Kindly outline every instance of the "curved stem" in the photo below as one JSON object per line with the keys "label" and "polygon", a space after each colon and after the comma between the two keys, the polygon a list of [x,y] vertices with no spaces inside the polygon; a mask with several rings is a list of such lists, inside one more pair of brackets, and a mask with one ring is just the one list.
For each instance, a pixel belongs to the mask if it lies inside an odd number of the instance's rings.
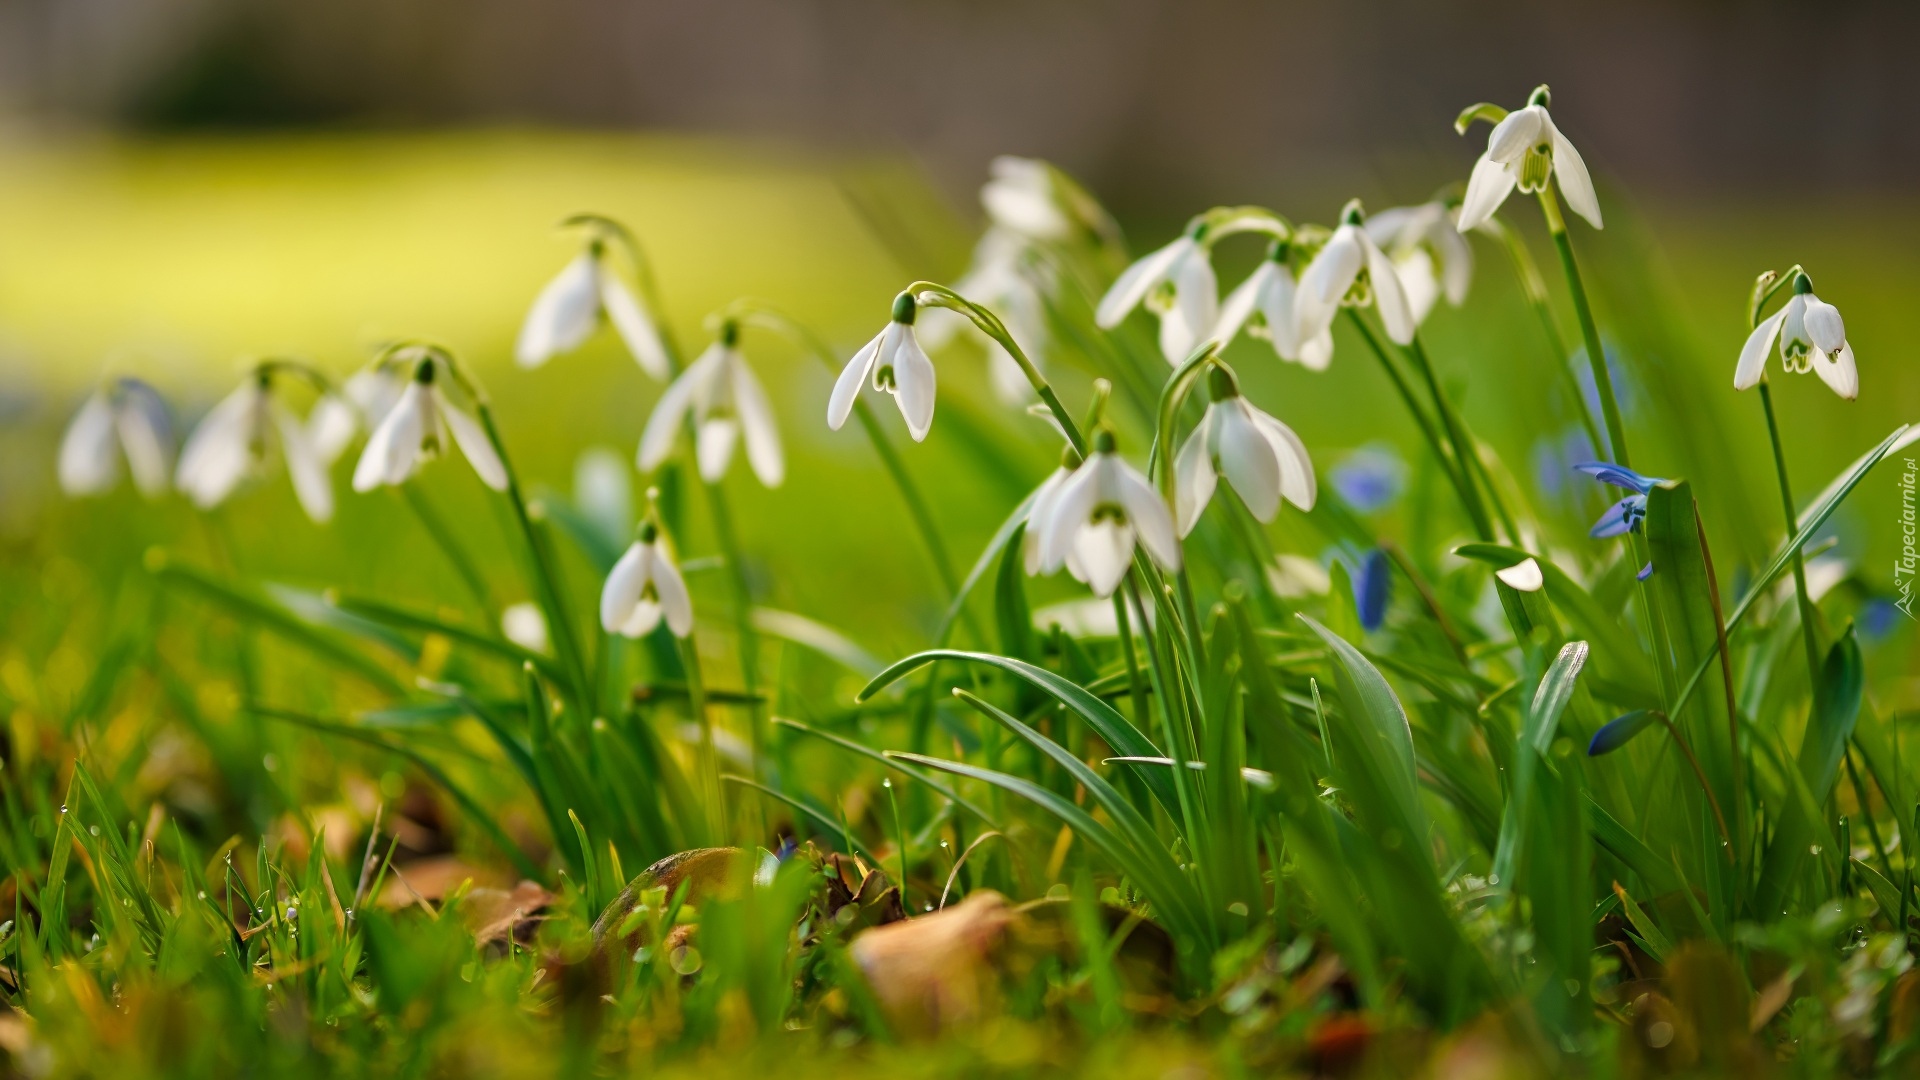
{"label": "curved stem", "polygon": [[1623,467],[1631,467],[1621,416],[1601,342],[1570,242],[1565,221],[1558,205],[1557,186],[1551,183],[1540,191],[1539,200],[1567,280],[1605,420],[1610,444],[1611,461]]}
{"label": "curved stem", "polygon": [[1346,308],[1346,314],[1352,324],[1371,348],[1405,403],[1455,490],[1463,509],[1483,536],[1490,536],[1490,530],[1485,527],[1481,516],[1475,513],[1475,502],[1470,492],[1467,480],[1460,471],[1463,463],[1456,462],[1445,441],[1419,402],[1405,376],[1384,345],[1354,309]]}
{"label": "curved stem", "polygon": [[1496,217],[1488,220],[1482,228],[1501,239],[1509,254],[1523,294],[1539,320],[1553,355],[1553,363],[1566,383],[1579,419],[1594,454],[1603,454],[1605,445],[1599,428],[1571,366],[1568,350],[1550,306],[1543,279],[1522,237]]}
{"label": "curved stem", "polygon": [[1059,423],[1069,442],[1084,458],[1088,453],[1088,447],[1078,425],[1062,404],[1051,385],[1027,356],[1001,321],[989,310],[968,300],[947,286],[921,279],[909,285],[906,290],[920,303],[956,311],[966,316],[983,332],[1000,344],[1021,369],[1024,375]]}
{"label": "curved stem", "polygon": [[[1406,347],[1424,381],[1446,433],[1465,484],[1464,492],[1470,502],[1469,511],[1484,539],[1492,539],[1492,528],[1475,477],[1481,473],[1477,450],[1457,413],[1441,387],[1422,343],[1416,334]],[[1511,538],[1516,544],[1520,537],[1488,480],[1485,486]]]}
{"label": "curved stem", "polygon": [[[1797,549],[1792,553],[1791,564],[1808,668],[1810,690],[1814,700],[1818,698],[1821,677],[1816,612],[1808,590],[1802,552]],[[1768,379],[1763,375],[1758,385],[1769,432],[1777,479],[1787,524],[1787,535],[1790,539],[1796,530],[1798,521]]]}

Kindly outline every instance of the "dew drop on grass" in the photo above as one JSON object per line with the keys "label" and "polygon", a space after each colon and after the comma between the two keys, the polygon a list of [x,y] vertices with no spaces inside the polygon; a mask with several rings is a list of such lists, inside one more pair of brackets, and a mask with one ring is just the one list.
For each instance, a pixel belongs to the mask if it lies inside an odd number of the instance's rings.
{"label": "dew drop on grass", "polygon": [[1662,1049],[1673,1041],[1675,1030],[1673,1024],[1667,1021],[1662,1020],[1654,1022],[1648,1026],[1645,1037],[1649,1046],[1655,1049]]}
{"label": "dew drop on grass", "polygon": [[1810,846],[1810,854],[1817,856],[1821,853],[1822,849],[1820,845],[1816,844]]}

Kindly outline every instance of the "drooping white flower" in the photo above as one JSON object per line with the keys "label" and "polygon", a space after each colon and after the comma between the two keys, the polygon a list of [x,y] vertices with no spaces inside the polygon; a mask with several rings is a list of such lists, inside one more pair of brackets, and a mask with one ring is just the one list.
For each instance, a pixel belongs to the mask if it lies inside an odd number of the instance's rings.
{"label": "drooping white flower", "polygon": [[175,474],[174,485],[203,510],[219,505],[245,481],[261,474],[276,455],[283,459],[297,497],[307,515],[318,524],[329,521],[335,505],[327,463],[311,444],[306,425],[274,396],[272,369],[264,364],[209,412],[185,442]]}
{"label": "drooping white flower", "polygon": [[[1069,445],[1063,452],[1062,463],[1035,489],[1022,539],[1023,568],[1030,577],[1040,574],[1044,566],[1042,543],[1045,532],[1061,490],[1079,467],[1081,460]],[[1069,550],[1064,561],[1065,567],[1073,578],[1084,583],[1086,575],[1073,551]]]}
{"label": "drooping white flower", "polygon": [[639,538],[615,564],[603,588],[600,607],[601,624],[606,631],[637,639],[648,634],[664,619],[671,633],[685,639],[693,630],[693,613],[687,588],[655,525],[650,521],[642,525]]}
{"label": "drooping white flower", "polygon": [[1131,564],[1136,541],[1163,569],[1176,570],[1181,566],[1181,551],[1171,514],[1161,496],[1143,476],[1116,454],[1112,434],[1104,430],[1095,433],[1093,454],[1063,482],[1044,523],[1041,544],[1041,570],[1055,572],[1074,558],[1094,594],[1110,597]]}
{"label": "drooping white flower", "polygon": [[[1503,116],[1489,135],[1487,149],[1473,167],[1459,214],[1457,227],[1463,231],[1474,229],[1491,217],[1516,187],[1524,194],[1545,190],[1550,178],[1557,176],[1559,188],[1569,206],[1598,230],[1604,226],[1592,179],[1577,150],[1555,125],[1548,111],[1549,95],[1546,85],[1535,88],[1526,106]],[[1463,134],[1468,121],[1486,106],[1480,106],[1465,113],[1457,126]]]}
{"label": "drooping white flower", "polygon": [[63,490],[72,497],[102,494],[117,484],[123,455],[138,491],[150,499],[166,493],[174,446],[171,423],[165,403],[150,385],[138,379],[122,377],[102,386],[86,399],[64,433],[58,460],[58,477]]}
{"label": "drooping white flower", "polygon": [[438,456],[452,443],[468,461],[484,484],[498,492],[508,487],[508,474],[484,428],[471,416],[453,404],[436,381],[437,360],[421,359],[400,397],[374,429],[363,450],[353,476],[353,489],[362,493],[384,484],[395,485],[405,482],[423,462]]}
{"label": "drooping white flower", "polygon": [[1495,571],[1495,576],[1503,583],[1516,590],[1523,592],[1534,592],[1544,588],[1544,574],[1535,558],[1529,557],[1518,563]]}
{"label": "drooping white flower", "polygon": [[365,367],[348,378],[343,385],[342,392],[360,413],[361,421],[368,430],[375,429],[404,393],[408,380],[393,364],[383,361]]}
{"label": "drooping white flower", "polygon": [[1416,325],[1422,323],[1441,294],[1456,308],[1464,302],[1472,279],[1473,256],[1470,244],[1455,225],[1456,209],[1436,201],[1413,206],[1392,208],[1368,217],[1364,225],[1369,236],[1386,252],[1396,269]]}
{"label": "drooping white flower", "polygon": [[1042,161],[1002,154],[990,164],[990,178],[980,191],[981,204],[995,225],[1034,240],[1057,241],[1070,235],[1074,223],[1060,203],[1050,168]]}
{"label": "drooping white flower", "polygon": [[1357,199],[1343,209],[1340,224],[1302,273],[1295,297],[1296,334],[1301,341],[1311,341],[1329,329],[1340,306],[1375,306],[1390,339],[1401,345],[1411,343],[1418,328],[1393,263],[1363,228],[1364,216]]}
{"label": "drooping white flower", "polygon": [[552,357],[578,348],[593,334],[602,315],[611,323],[640,367],[656,379],[666,380],[670,372],[667,354],[653,319],[627,284],[608,266],[605,244],[597,238],[541,291],[528,313],[517,342],[515,356],[519,365],[526,368],[539,367]]}
{"label": "drooping white flower", "polygon": [[870,380],[873,388],[893,395],[914,441],[924,441],[934,415],[936,383],[934,367],[915,335],[914,326],[918,304],[910,294],[903,292],[895,299],[890,323],[851,358],[837,379],[830,398],[827,417],[829,428],[838,431],[846,422],[862,386]]}
{"label": "drooping white flower", "polygon": [[1288,260],[1289,248],[1285,241],[1276,241],[1267,258],[1228,297],[1222,305],[1219,321],[1211,336],[1224,348],[1244,328],[1250,334],[1267,339],[1282,360],[1299,363],[1310,370],[1323,372],[1330,364],[1334,346],[1330,326],[1304,341],[1299,337],[1296,310],[1298,287]]}
{"label": "drooping white flower", "polygon": [[1143,303],[1161,319],[1159,340],[1163,354],[1170,364],[1181,364],[1204,337],[1212,333],[1219,316],[1218,285],[1205,241],[1206,227],[1203,222],[1192,227],[1179,238],[1130,265],[1104,295],[1096,310],[1096,324],[1108,330],[1118,325],[1135,308]]}
{"label": "drooping white flower", "polygon": [[[1005,227],[990,227],[975,247],[972,263],[966,273],[952,285],[955,292],[994,312],[1035,367],[1042,370],[1051,337],[1047,321],[1045,292],[1051,288],[1051,277],[1044,266],[1027,259],[1031,244]],[[1035,393],[1026,375],[1014,358],[975,326],[965,315],[949,309],[933,308],[921,312],[915,325],[922,346],[936,352],[966,330],[985,345],[989,358],[989,374],[996,393],[1008,404],[1019,405],[1032,399]]]}
{"label": "drooping white flower", "polygon": [[1848,401],[1857,398],[1859,383],[1854,354],[1846,338],[1844,323],[1838,309],[1815,296],[1809,276],[1798,272],[1791,283],[1793,294],[1778,312],[1758,324],[1744,344],[1734,378],[1735,389],[1744,390],[1756,385],[1764,376],[1767,356],[1776,338],[1783,371],[1794,373],[1815,372],[1836,393]]}
{"label": "drooping white flower", "polygon": [[323,465],[330,467],[339,458],[361,426],[359,409],[346,398],[331,392],[323,392],[309,411],[305,426],[309,444]]}
{"label": "drooping white flower", "polygon": [[744,439],[750,465],[765,487],[778,487],[784,478],[784,460],[772,409],[763,389],[737,348],[738,325],[729,322],[723,327],[721,337],[671,383],[657,403],[640,440],[637,461],[640,471],[651,472],[666,460],[690,413],[696,433],[696,460],[701,477],[709,483],[720,481],[729,466],[736,441]]}
{"label": "drooping white flower", "polygon": [[1191,532],[1211,498],[1222,474],[1257,519],[1266,523],[1276,516],[1283,498],[1303,510],[1311,510],[1317,496],[1317,482],[1305,446],[1290,427],[1246,401],[1225,370],[1215,366],[1210,373],[1213,401],[1175,459],[1175,510],[1181,537]]}

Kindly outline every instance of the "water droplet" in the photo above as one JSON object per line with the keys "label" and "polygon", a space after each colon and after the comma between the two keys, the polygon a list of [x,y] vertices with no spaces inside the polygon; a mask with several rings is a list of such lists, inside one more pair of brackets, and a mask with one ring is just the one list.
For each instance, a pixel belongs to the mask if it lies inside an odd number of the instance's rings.
{"label": "water droplet", "polygon": [[1820,845],[1816,844],[1810,846],[1810,854],[1818,856],[1821,853],[1822,849]]}
{"label": "water droplet", "polygon": [[201,900],[205,900],[208,896],[204,890],[199,890],[197,894],[197,898]]}
{"label": "water droplet", "polygon": [[65,814],[69,811],[67,805],[62,804],[59,809],[59,814]]}
{"label": "water droplet", "polygon": [[1500,884],[1500,880],[1497,874],[1489,874],[1488,883],[1490,885],[1496,886]]}
{"label": "water droplet", "polygon": [[1649,1046],[1655,1049],[1664,1048],[1672,1042],[1675,1034],[1674,1024],[1664,1020],[1658,1020],[1650,1024],[1646,1030],[1645,1037]]}

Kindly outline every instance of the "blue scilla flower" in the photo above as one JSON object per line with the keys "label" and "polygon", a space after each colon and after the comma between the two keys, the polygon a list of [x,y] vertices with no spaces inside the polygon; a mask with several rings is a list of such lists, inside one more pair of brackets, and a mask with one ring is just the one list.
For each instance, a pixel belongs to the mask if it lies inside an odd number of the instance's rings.
{"label": "blue scilla flower", "polygon": [[1344,502],[1361,513],[1370,513],[1385,507],[1397,500],[1404,490],[1407,468],[1402,459],[1386,443],[1373,443],[1355,450],[1329,471],[1329,478]]}
{"label": "blue scilla flower", "polygon": [[1625,467],[1605,462],[1590,462],[1574,465],[1575,471],[1582,472],[1608,485],[1627,489],[1633,492],[1607,509],[1590,530],[1590,537],[1607,538],[1625,535],[1638,529],[1647,513],[1647,496],[1654,486],[1666,482],[1660,478],[1647,477]]}
{"label": "blue scilla flower", "polygon": [[1363,627],[1369,631],[1377,630],[1384,622],[1391,595],[1391,563],[1385,551],[1374,549],[1366,553],[1359,564],[1359,571],[1353,582],[1357,610]]}

